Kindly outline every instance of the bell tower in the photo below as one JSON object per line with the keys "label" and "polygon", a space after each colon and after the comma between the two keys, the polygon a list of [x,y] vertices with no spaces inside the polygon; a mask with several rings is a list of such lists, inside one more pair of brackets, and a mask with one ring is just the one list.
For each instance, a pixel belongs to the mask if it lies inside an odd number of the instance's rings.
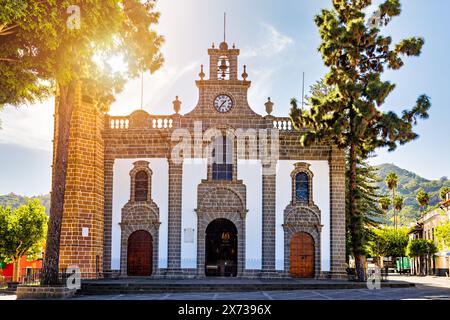
{"label": "bell tower", "polygon": [[212,48],[208,49],[208,53],[210,57],[210,80],[238,80],[238,56],[240,52],[239,49],[236,49],[234,43],[230,49],[226,41],[226,13],[224,13],[224,35],[223,42],[220,43],[219,48],[215,48],[214,42],[212,45]]}
{"label": "bell tower", "polygon": [[244,116],[251,117],[261,117],[250,108],[247,99],[248,90],[252,84],[247,79],[248,77],[246,65],[243,66],[243,73],[239,77],[239,71],[238,58],[240,51],[234,43],[230,46],[226,41],[224,31],[224,38],[217,48],[214,42],[208,50],[209,60],[209,79],[205,79],[207,76],[204,71],[204,67],[202,64],[199,76],[200,79],[195,82],[199,90],[199,100],[195,108],[184,116],[191,117],[204,117],[225,119],[232,117],[240,117]]}
{"label": "bell tower", "polygon": [[231,49],[225,41],[220,43],[219,48],[215,48],[214,44],[212,44],[212,48],[208,49],[208,53],[210,57],[210,80],[238,80],[238,55],[240,54],[240,50],[235,48],[234,43]]}

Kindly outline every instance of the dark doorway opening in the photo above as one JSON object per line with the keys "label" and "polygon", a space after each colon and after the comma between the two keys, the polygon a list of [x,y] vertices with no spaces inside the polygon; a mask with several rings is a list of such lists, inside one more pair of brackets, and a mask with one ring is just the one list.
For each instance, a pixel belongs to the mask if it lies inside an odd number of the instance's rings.
{"label": "dark doorway opening", "polygon": [[205,272],[206,276],[211,276],[234,277],[237,275],[237,228],[232,222],[226,219],[216,219],[209,224],[206,230],[205,245]]}
{"label": "dark doorway opening", "polygon": [[127,274],[130,276],[150,276],[152,273],[153,242],[152,237],[149,232],[143,230],[139,230],[132,233],[129,237],[128,241],[127,264]]}

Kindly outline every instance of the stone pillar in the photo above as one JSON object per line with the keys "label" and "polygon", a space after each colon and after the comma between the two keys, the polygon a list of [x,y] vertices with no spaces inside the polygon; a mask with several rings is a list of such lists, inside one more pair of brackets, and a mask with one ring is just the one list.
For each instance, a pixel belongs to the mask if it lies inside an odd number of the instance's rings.
{"label": "stone pillar", "polygon": [[341,278],[346,277],[345,265],[346,257],[346,240],[345,197],[345,153],[335,147],[332,147],[329,160],[330,172],[330,206],[331,210],[330,217],[330,238],[331,242],[330,246],[331,252],[331,278]]}
{"label": "stone pillar", "polygon": [[275,221],[276,215],[276,173],[266,167],[263,167],[262,184],[262,268],[263,272],[275,272],[275,239],[276,225]]}
{"label": "stone pillar", "polygon": [[106,277],[111,275],[111,260],[112,238],[112,206],[113,184],[113,173],[114,159],[108,159],[104,161],[104,251],[103,266],[104,276]]}
{"label": "stone pillar", "polygon": [[181,241],[182,232],[181,228],[182,208],[182,164],[175,163],[169,158],[169,175],[168,218],[168,256],[167,269],[169,275],[174,274],[178,274],[181,270]]}
{"label": "stone pillar", "polygon": [[210,56],[210,67],[209,69],[210,75],[209,79],[212,80],[217,80],[218,78],[218,58],[219,58],[214,52],[215,50],[213,49],[209,49],[208,52]]}
{"label": "stone pillar", "polygon": [[67,179],[65,193],[65,200],[62,220],[59,267],[63,269],[71,265],[79,266],[83,278],[94,278],[99,276],[102,269],[103,261],[104,201],[104,146],[102,136],[102,131],[104,127],[104,116],[98,109],[95,102],[88,93],[81,89],[81,83],[77,90],[76,101],[71,120],[69,143],[69,151],[67,169]]}
{"label": "stone pillar", "polygon": [[230,70],[230,80],[237,80],[238,78],[238,60],[237,55],[232,54],[229,56]]}

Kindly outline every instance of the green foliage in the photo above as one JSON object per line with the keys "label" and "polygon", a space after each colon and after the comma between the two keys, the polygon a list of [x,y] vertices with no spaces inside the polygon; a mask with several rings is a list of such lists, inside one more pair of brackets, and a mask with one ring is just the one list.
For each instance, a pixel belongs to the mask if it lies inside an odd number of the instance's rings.
{"label": "green foliage", "polygon": [[18,207],[21,205],[27,204],[30,200],[36,199],[39,200],[40,204],[44,206],[46,214],[49,215],[50,203],[50,194],[41,195],[37,196],[29,197],[19,195],[12,193],[11,193],[4,195],[0,195],[0,206],[7,207],[9,206],[13,209]]}
{"label": "green foliage", "polygon": [[[330,94],[334,89],[328,85],[324,82],[324,79],[320,79],[310,86],[309,91],[309,95],[308,93],[305,97],[305,103],[308,107],[309,103],[309,102],[312,97],[323,98]],[[291,101],[291,105],[297,105],[297,101],[294,97]]]}
{"label": "green foliage", "polygon": [[[371,228],[375,227],[384,221],[384,213],[379,204],[380,200],[377,184],[379,181],[376,168],[372,167],[366,162],[359,162],[357,168],[357,189],[358,199],[357,203],[358,209],[362,214],[359,217],[364,228],[358,236],[363,245],[366,243],[367,239],[366,235],[368,234],[367,230]],[[346,198],[347,247],[347,251],[350,251],[351,244],[354,236],[350,230],[350,225],[352,222],[351,214],[349,208],[348,198]],[[346,179],[346,189],[349,189],[348,179]]]}
{"label": "green foliage", "polygon": [[[440,189],[443,188],[450,187],[450,181],[445,177],[438,180],[427,180],[414,173],[398,167],[392,164],[383,164],[376,167],[378,170],[378,174],[382,182],[377,184],[380,194],[386,195],[391,193],[384,181],[390,172],[395,172],[398,177],[398,185],[396,190],[396,194],[402,196],[404,199],[403,209],[399,212],[397,212],[399,225],[404,226],[408,226],[412,223],[416,222],[421,216],[421,211],[426,212],[438,207],[439,202],[441,201],[440,194]],[[416,199],[416,196],[421,189],[430,195],[430,199],[427,207],[421,209]],[[388,220],[392,220],[393,216],[393,212],[388,212],[386,218]]]}
{"label": "green foliage", "polygon": [[[124,0],[102,1],[83,0],[74,2],[64,0],[22,1],[12,0],[1,0],[0,21],[11,29],[12,33],[0,35],[0,105],[9,104],[17,106],[26,103],[32,103],[37,99],[41,99],[54,92],[54,84],[62,85],[81,79],[92,79],[101,90],[100,96],[111,98],[113,93],[122,89],[126,77],[136,77],[141,70],[155,71],[162,65],[163,59],[159,51],[163,38],[157,35],[150,27],[159,20],[159,13],[153,12],[155,1]],[[124,73],[111,72],[111,66],[106,62],[109,58],[118,55],[122,56],[128,68]],[[67,13],[68,7],[74,4],[78,5],[80,10],[80,28],[73,28],[77,12]]]}
{"label": "green foliage", "polygon": [[367,245],[367,253],[373,257],[400,257],[405,255],[406,248],[409,240],[408,235],[408,228],[396,228],[386,226],[386,227],[375,228],[371,230],[371,235]]}
{"label": "green foliage", "polygon": [[398,177],[396,173],[394,172],[390,172],[386,177],[387,178],[385,180],[386,184],[391,191],[395,191],[396,187],[397,189],[398,181]]}
{"label": "green foliage", "polygon": [[439,225],[435,228],[435,234],[436,238],[439,242],[439,249],[442,250],[446,248],[450,248],[450,221],[446,221],[446,222]]}
{"label": "green foliage", "polygon": [[406,251],[407,256],[412,257],[410,258],[421,257],[430,256],[434,255],[437,251],[437,248],[433,241],[426,239],[415,239],[410,241],[409,242]]}
{"label": "green foliage", "polygon": [[395,196],[394,201],[394,208],[395,210],[400,211],[402,210],[404,201],[403,197],[399,196]]}
{"label": "green foliage", "polygon": [[22,205],[15,209],[0,207],[0,255],[5,262],[14,262],[23,256],[35,255],[42,252],[46,234],[48,218],[45,213],[45,209],[36,199],[29,201],[26,205]]}
{"label": "green foliage", "polygon": [[[417,134],[412,129],[419,118],[426,119],[430,105],[429,98],[424,95],[418,98],[415,106],[410,110],[405,110],[400,117],[392,112],[384,112],[379,108],[395,87],[391,82],[381,80],[381,75],[386,68],[399,69],[403,64],[402,56],[418,56],[424,43],[423,39],[410,38],[393,45],[391,37],[382,35],[379,29],[366,27],[364,10],[369,6],[369,1],[348,2],[334,0],[332,10],[323,10],[315,19],[322,41],[319,48],[325,65],[331,69],[325,78],[325,83],[333,89],[325,96],[313,97],[310,100],[311,109],[307,110],[292,107],[291,116],[297,128],[310,128],[302,137],[302,144],[307,145],[317,142],[329,141],[344,149],[352,145],[356,146],[360,155],[364,157],[380,147],[388,147],[391,151],[396,149],[397,144],[404,144],[416,138]],[[400,13],[400,2],[393,0],[389,0],[380,5],[381,18],[386,24]],[[398,10],[391,10],[395,6]]]}
{"label": "green foliage", "polygon": [[[358,199],[357,204],[359,212],[361,212],[363,221],[365,227],[374,227],[383,221],[384,213],[379,205],[380,199],[377,183],[380,181],[377,174],[377,169],[371,166],[365,161],[359,161],[357,167],[357,189]],[[348,217],[351,212],[347,212]],[[347,209],[351,206],[347,205]],[[348,182],[347,187],[348,189]]]}
{"label": "green foliage", "polygon": [[450,188],[449,186],[445,186],[440,189],[439,194],[441,200],[445,200],[446,199],[446,195],[449,191],[450,193]]}
{"label": "green foliage", "polygon": [[[350,220],[353,248],[359,281],[364,281],[363,263],[364,225],[362,215],[357,204],[359,195],[357,183],[357,170],[358,160],[364,160],[379,148],[386,147],[391,151],[395,150],[398,144],[406,144],[419,136],[412,130],[418,119],[426,119],[431,105],[429,98],[425,95],[420,96],[412,109],[403,111],[401,116],[391,111],[384,111],[380,108],[395,87],[391,82],[382,80],[382,75],[387,68],[397,70],[403,66],[403,56],[419,56],[425,40],[415,37],[403,40],[393,46],[392,38],[381,33],[381,30],[367,25],[365,11],[371,5],[371,1],[356,1],[332,0],[333,8],[323,10],[314,18],[322,40],[319,48],[324,64],[330,69],[323,82],[331,89],[326,95],[314,96],[309,100],[310,109],[299,108],[294,102],[291,111],[291,116],[295,128],[302,131],[301,143],[305,146],[315,143],[330,143],[348,152],[348,175],[349,185],[347,194],[350,213]],[[396,0],[387,0],[379,6],[380,18],[383,25],[387,25],[394,17],[400,14],[400,2]]]}
{"label": "green foliage", "polygon": [[430,199],[430,197],[428,193],[426,193],[422,188],[418,193],[416,197],[416,199],[421,208],[425,208],[428,204]]}
{"label": "green foliage", "polygon": [[391,204],[391,199],[387,196],[383,196],[382,198],[381,196],[379,202],[382,209],[383,210],[386,212],[388,211]]}

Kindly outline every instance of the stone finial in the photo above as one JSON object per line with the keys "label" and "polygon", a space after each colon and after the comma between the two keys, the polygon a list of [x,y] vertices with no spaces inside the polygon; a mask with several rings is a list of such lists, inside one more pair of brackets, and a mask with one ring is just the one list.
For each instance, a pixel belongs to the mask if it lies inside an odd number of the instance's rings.
{"label": "stone finial", "polygon": [[201,68],[201,72],[199,74],[200,79],[203,80],[205,76],[205,74],[203,69],[204,67],[202,63]]}
{"label": "stone finial", "polygon": [[171,103],[173,103],[173,107],[176,114],[178,114],[181,109],[181,104],[182,102],[180,101],[178,96],[176,96],[176,99]]}
{"label": "stone finial", "polygon": [[225,42],[221,42],[219,46],[219,49],[222,51],[227,51],[228,49],[228,44],[224,41]]}
{"label": "stone finial", "polygon": [[243,66],[244,70],[242,74],[242,77],[245,82],[248,76],[247,72],[246,71],[246,65]]}
{"label": "stone finial", "polygon": [[268,101],[265,103],[266,111],[268,115],[272,115],[271,114],[273,110],[273,107],[274,103],[270,101],[272,100],[270,99],[272,98],[268,97]]}

